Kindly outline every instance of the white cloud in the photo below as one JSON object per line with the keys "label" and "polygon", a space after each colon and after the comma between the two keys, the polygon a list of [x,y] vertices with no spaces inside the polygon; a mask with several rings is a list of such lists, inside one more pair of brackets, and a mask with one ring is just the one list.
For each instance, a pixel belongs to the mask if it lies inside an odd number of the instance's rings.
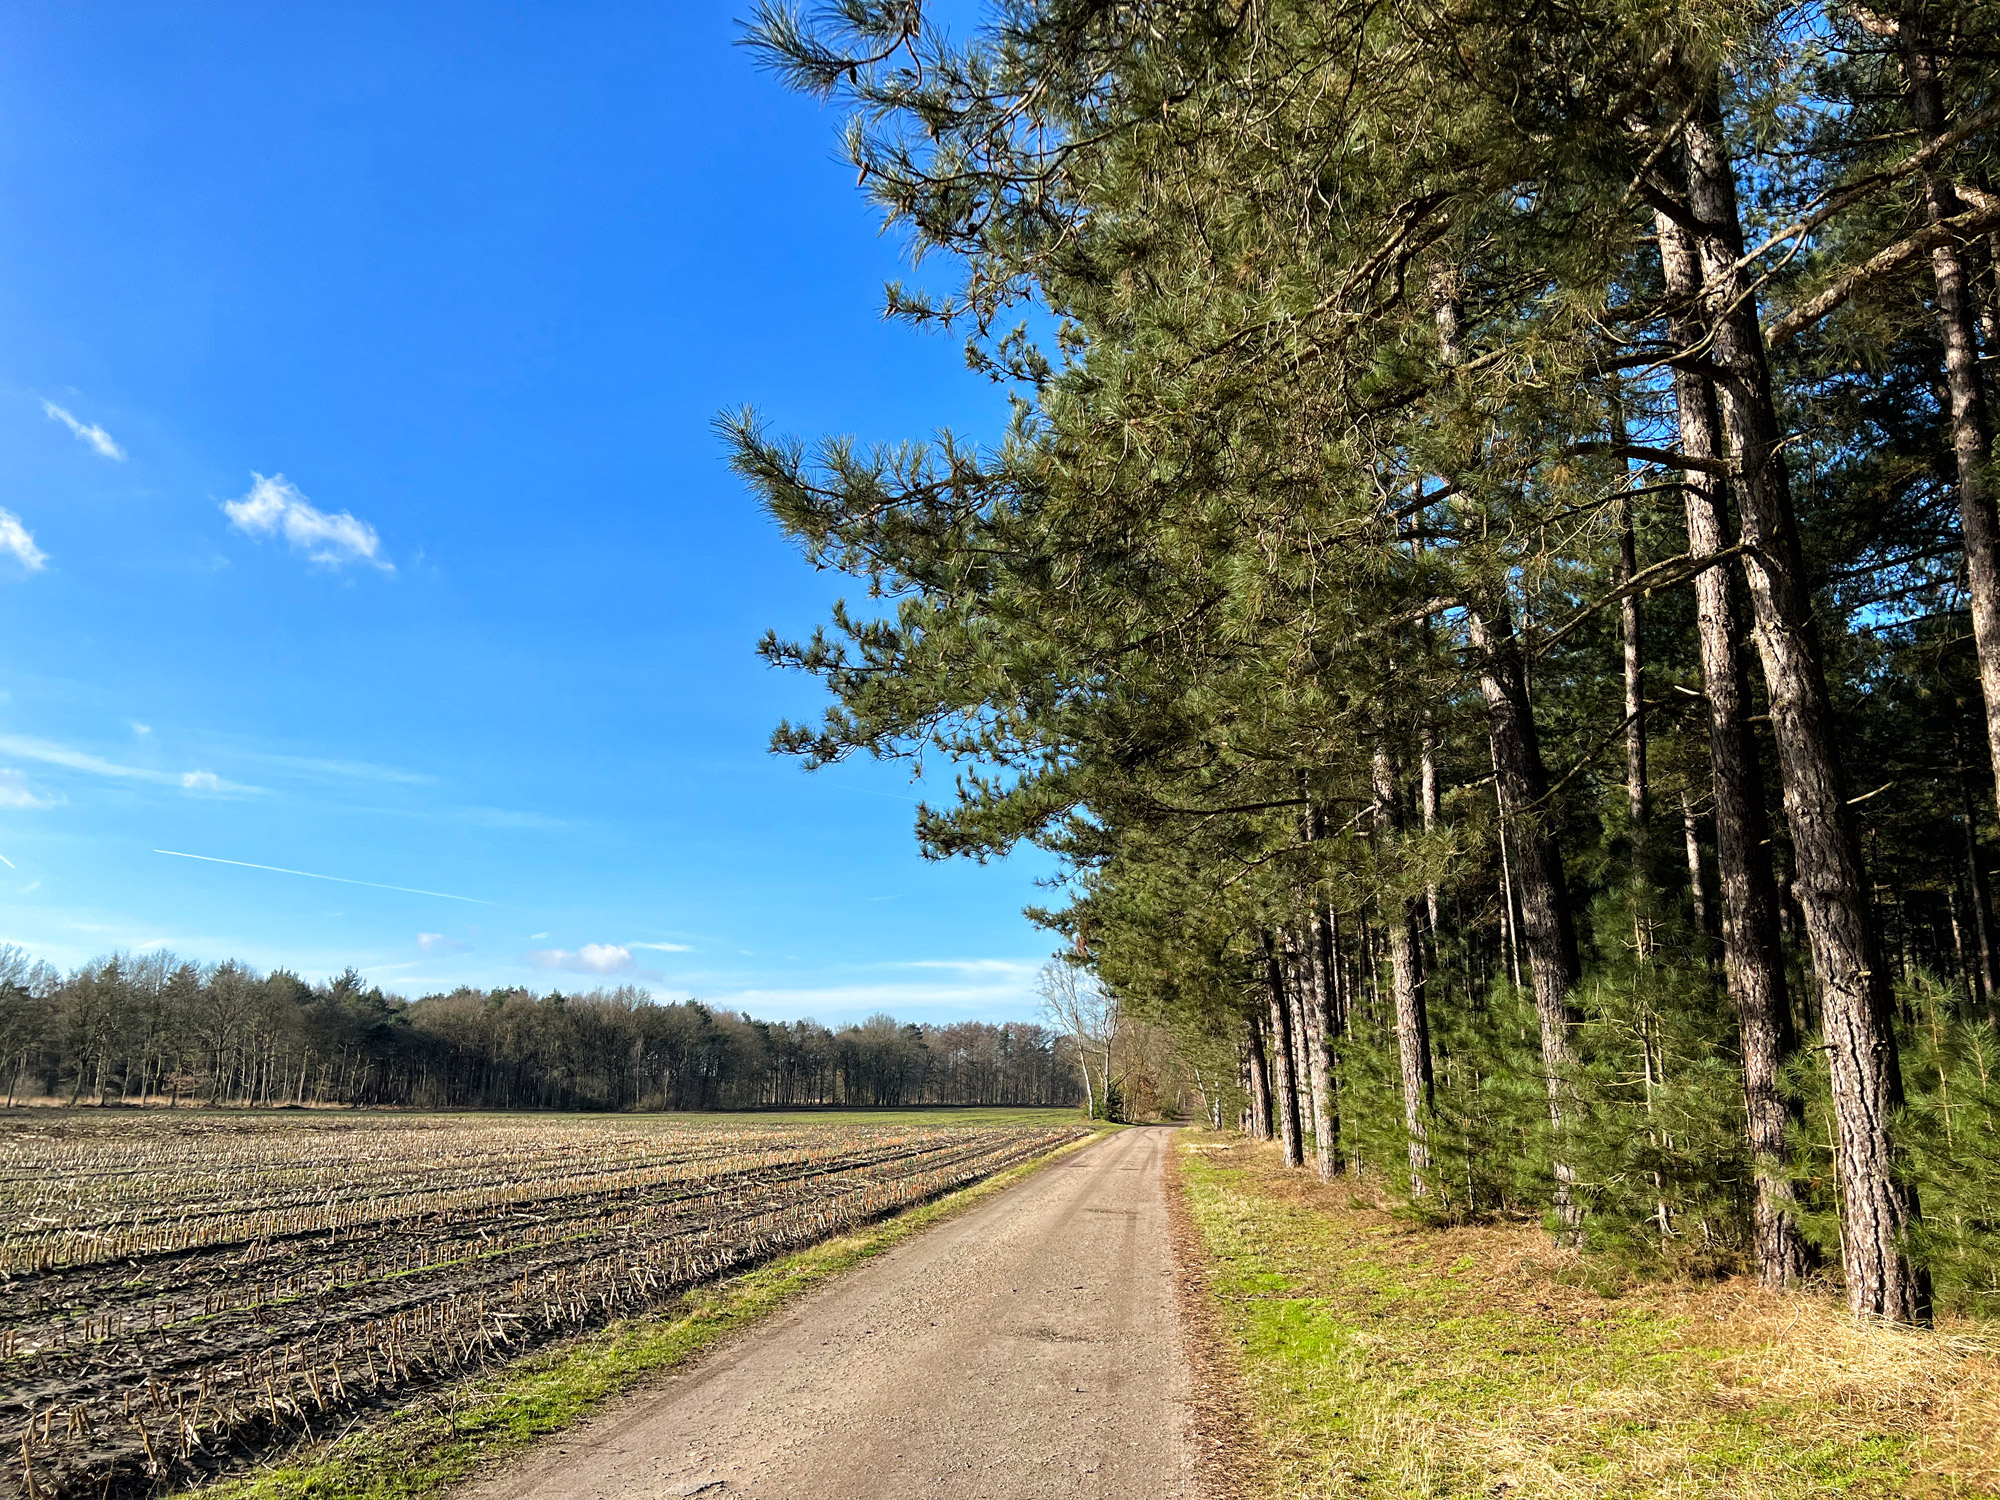
{"label": "white cloud", "polygon": [[236,793],[257,792],[259,788],[229,782],[208,771],[176,773],[124,765],[59,744],[27,736],[0,734],[0,753],[108,778],[180,787],[187,790]]}
{"label": "white cloud", "polygon": [[417,945],[423,953],[464,951],[468,945],[440,933],[420,932],[417,936]]}
{"label": "white cloud", "polygon": [[329,513],[317,509],[281,474],[268,478],[253,471],[253,487],[243,498],[221,504],[233,527],[251,536],[266,537],[282,534],[293,550],[305,553],[311,561],[337,567],[350,562],[365,562],[391,573],[394,566],[380,554],[380,540],[374,529],[347,512]]}
{"label": "white cloud", "polygon": [[128,721],[133,733],[140,736],[150,735],[152,731],[152,726],[135,721]]}
{"label": "white cloud", "polygon": [[0,554],[12,554],[28,571],[40,571],[46,566],[47,555],[36,546],[32,535],[16,515],[4,509],[0,509]]}
{"label": "white cloud", "polygon": [[0,768],[0,808],[19,809],[37,809],[54,805],[53,801],[35,794],[23,773],[17,770]]}
{"label": "white cloud", "polygon": [[666,952],[692,952],[690,945],[675,943],[664,943],[632,942],[625,946],[630,948]]}
{"label": "white cloud", "polygon": [[544,940],[549,936],[549,932],[540,932],[530,935],[530,941],[536,941]]}
{"label": "white cloud", "polygon": [[628,947],[612,944],[587,943],[574,952],[560,949],[536,950],[523,956],[538,968],[588,974],[607,975],[632,973],[637,965]]}
{"label": "white cloud", "polygon": [[47,416],[67,426],[76,438],[88,445],[101,456],[116,461],[124,461],[126,454],[101,425],[86,424],[62,407],[44,398],[42,404]]}
{"label": "white cloud", "polygon": [[0,750],[24,758],[113,778],[127,778],[154,781],[173,781],[178,779],[161,773],[121,765],[81,751],[50,742],[24,736],[0,735]]}
{"label": "white cloud", "polygon": [[578,965],[587,972],[608,974],[626,972],[634,968],[634,960],[628,948],[619,945],[586,943],[577,954]]}

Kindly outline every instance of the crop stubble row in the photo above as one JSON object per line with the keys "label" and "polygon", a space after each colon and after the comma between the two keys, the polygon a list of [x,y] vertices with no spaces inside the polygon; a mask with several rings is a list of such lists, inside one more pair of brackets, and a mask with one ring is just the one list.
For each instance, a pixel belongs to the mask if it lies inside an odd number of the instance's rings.
{"label": "crop stubble row", "polygon": [[94,1122],[68,1116],[53,1124],[0,1126],[0,1441],[12,1449],[12,1488],[29,1500],[134,1493],[196,1479],[264,1449],[335,1431],[353,1414],[549,1341],[663,1303],[699,1281],[830,1236],[1041,1154],[1076,1132],[1066,1129],[581,1120],[320,1118],[288,1121],[143,1117]]}

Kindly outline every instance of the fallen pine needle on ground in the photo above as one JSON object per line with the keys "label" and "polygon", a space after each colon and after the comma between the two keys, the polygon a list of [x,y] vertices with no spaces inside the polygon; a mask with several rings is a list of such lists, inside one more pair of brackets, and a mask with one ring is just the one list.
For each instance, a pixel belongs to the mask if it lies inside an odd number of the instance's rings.
{"label": "fallen pine needle on ground", "polygon": [[1180,1180],[1216,1321],[1268,1461],[1257,1492],[1271,1496],[1466,1497],[1963,1497],[2000,1495],[2000,1336],[1967,1320],[1921,1331],[1860,1324],[1824,1294],[1767,1294],[1745,1280],[1615,1285],[1583,1256],[1553,1248],[1534,1223],[1420,1226],[1361,1199],[1352,1180],[1323,1185],[1308,1171],[1284,1171],[1273,1148],[1190,1131],[1179,1151]]}

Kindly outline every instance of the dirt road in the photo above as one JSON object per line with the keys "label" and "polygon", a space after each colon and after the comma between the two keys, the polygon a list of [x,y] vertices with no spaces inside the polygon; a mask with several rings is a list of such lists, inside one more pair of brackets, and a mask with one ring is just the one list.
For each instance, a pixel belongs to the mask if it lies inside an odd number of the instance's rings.
{"label": "dirt road", "polygon": [[1172,1286],[1162,1167],[1173,1136],[1165,1129],[1131,1129],[1099,1142],[832,1283],[668,1381],[640,1393],[472,1489],[465,1500],[651,1500],[698,1495],[710,1500],[990,1500],[1141,1496],[1149,1500],[1196,1500],[1186,1417],[1189,1392]]}

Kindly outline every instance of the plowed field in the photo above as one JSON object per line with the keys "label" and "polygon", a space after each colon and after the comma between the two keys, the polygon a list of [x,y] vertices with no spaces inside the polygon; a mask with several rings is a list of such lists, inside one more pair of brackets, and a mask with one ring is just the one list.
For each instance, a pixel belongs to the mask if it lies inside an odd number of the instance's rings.
{"label": "plowed field", "polygon": [[353,1415],[547,1341],[667,1302],[691,1284],[843,1231],[1042,1154],[1081,1131],[1065,1126],[842,1121],[504,1118],[64,1116],[0,1123],[0,1433],[14,1490],[33,1500],[139,1493],[193,1480],[277,1446],[339,1430]]}

